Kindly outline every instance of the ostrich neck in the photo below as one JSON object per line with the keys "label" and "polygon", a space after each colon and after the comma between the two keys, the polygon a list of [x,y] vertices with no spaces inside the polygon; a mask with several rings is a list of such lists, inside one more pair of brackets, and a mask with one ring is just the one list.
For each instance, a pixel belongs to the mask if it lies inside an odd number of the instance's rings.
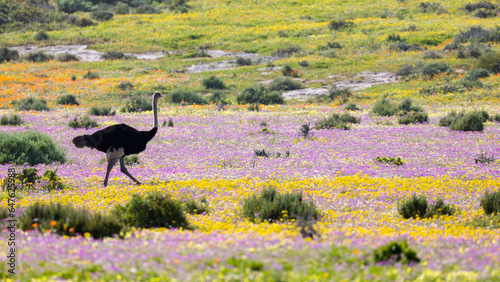
{"label": "ostrich neck", "polygon": [[157,97],[153,97],[153,102],[152,107],[153,105],[153,110],[154,122],[153,127],[156,128],[158,127],[158,123],[157,108]]}

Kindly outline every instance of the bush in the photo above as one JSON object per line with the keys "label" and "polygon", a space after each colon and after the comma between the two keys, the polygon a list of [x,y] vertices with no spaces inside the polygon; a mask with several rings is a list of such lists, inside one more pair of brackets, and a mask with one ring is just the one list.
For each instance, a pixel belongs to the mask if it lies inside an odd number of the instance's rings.
{"label": "bush", "polygon": [[305,123],[307,124],[302,124],[299,130],[298,136],[300,137],[307,138],[312,138],[314,134],[312,132],[311,134],[312,126],[311,128],[310,123]]}
{"label": "bush", "polygon": [[479,61],[477,66],[478,68],[485,69],[491,72],[496,74],[500,73],[500,53],[495,53],[488,55],[484,55],[479,58]]}
{"label": "bush", "polygon": [[458,48],[459,50],[457,54],[457,58],[464,59],[468,58],[472,58],[476,59],[485,54],[489,54],[491,53],[491,49],[492,48],[487,45],[478,43],[473,43],[475,44],[471,44],[464,46],[459,46]]}
{"label": "bush", "polygon": [[479,9],[494,10],[496,9],[495,5],[490,2],[487,2],[483,1],[485,2],[471,3],[467,4],[464,6],[464,10],[465,10],[468,12],[473,12]]}
{"label": "bush", "polygon": [[309,67],[309,62],[307,61],[300,61],[299,64],[300,66],[305,67]]}
{"label": "bush", "polygon": [[415,262],[417,263],[421,261],[417,256],[417,253],[412,249],[408,247],[407,241],[398,242],[394,241],[389,243],[374,250],[373,255],[375,263],[379,263],[389,261],[393,263],[397,262],[401,262],[407,264],[411,262]]}
{"label": "bush", "polygon": [[396,158],[392,157],[386,158],[388,157],[383,157],[377,156],[375,159],[375,161],[382,163],[399,166],[404,164],[404,161],[400,158],[402,157],[398,157]]}
{"label": "bush", "polygon": [[398,42],[405,41],[399,36],[401,35],[394,34],[390,34],[386,39],[387,41]]}
{"label": "bush", "polygon": [[464,115],[463,118],[460,118],[456,120],[450,125],[450,129],[458,131],[483,131],[484,127],[484,119],[481,113],[476,111],[475,112],[471,112]]}
{"label": "bush", "polygon": [[65,53],[65,54],[58,55],[56,59],[61,62],[79,61],[78,57],[75,55],[69,53]]}
{"label": "bush", "polygon": [[94,10],[92,13],[91,17],[99,21],[107,21],[112,19],[114,15],[113,14],[112,12],[101,10]]}
{"label": "bush", "polygon": [[422,67],[421,71],[423,76],[433,77],[443,73],[447,73],[451,72],[451,68],[447,65],[443,63],[431,63]]}
{"label": "bush", "polygon": [[160,13],[160,11],[156,6],[144,4],[145,5],[139,5],[135,10],[135,14],[156,14]]}
{"label": "bush", "polygon": [[48,34],[44,31],[40,31],[36,33],[34,37],[34,40],[39,41],[45,40],[49,39],[49,38]]}
{"label": "bush", "polygon": [[498,14],[497,13],[495,10],[479,9],[474,14],[474,16],[481,18],[487,18],[494,17]]}
{"label": "bush", "polygon": [[125,105],[121,108],[121,112],[130,112],[128,113],[135,112],[150,111],[152,110],[152,106],[151,102],[141,97],[132,97],[126,101]]}
{"label": "bush", "polygon": [[360,123],[360,119],[357,118],[347,113],[344,113],[340,115],[335,113],[332,114],[332,115],[327,118],[324,119],[319,121],[315,124],[315,128],[319,130],[320,129],[340,129],[349,130],[349,125],[348,127],[347,123]]}
{"label": "bush", "polygon": [[187,13],[191,7],[188,3],[187,5],[188,0],[172,0],[171,4],[169,7],[170,10],[180,13]]}
{"label": "bush", "polygon": [[210,89],[225,89],[226,87],[223,81],[215,76],[211,76],[208,78],[206,78],[202,80],[202,84],[205,88]]}
{"label": "bush", "polygon": [[208,97],[208,101],[213,103],[216,104],[220,104],[225,105],[230,103],[227,99],[225,94],[224,93],[219,91],[215,91]]}
{"label": "bush", "polygon": [[62,96],[58,98],[57,103],[61,105],[79,105],[79,102],[77,101],[75,96],[71,94],[67,94],[67,95]]}
{"label": "bush", "polygon": [[236,60],[236,64],[239,66],[247,66],[252,65],[252,60],[250,58],[246,58],[238,57]]}
{"label": "bush", "polygon": [[335,87],[334,87],[329,90],[328,99],[336,101],[335,100],[339,101],[340,104],[345,104],[348,100],[351,95],[352,97],[352,94],[350,90],[346,88],[344,89],[338,89]]}
{"label": "bush", "polygon": [[183,201],[183,204],[185,209],[187,213],[192,214],[206,214],[209,212],[208,201],[207,203],[206,199],[203,199],[199,202],[192,199],[188,199]]}
{"label": "bush", "polygon": [[428,201],[426,196],[424,195],[417,196],[416,194],[413,194],[411,198],[406,200],[402,204],[398,206],[398,212],[404,219],[415,218],[413,219],[421,218],[425,218],[428,206]]}
{"label": "bush", "polygon": [[361,109],[359,108],[358,107],[355,103],[348,103],[344,108],[345,110],[352,111],[357,111]]}
{"label": "bush", "polygon": [[490,155],[492,156],[490,157],[489,158],[485,152],[481,152],[479,155],[474,158],[476,164],[479,163],[483,164],[485,163],[489,164],[494,162],[495,160],[494,154]]}
{"label": "bush", "polygon": [[398,120],[399,125],[400,124],[404,124],[404,125],[420,123],[428,122],[428,116],[426,113],[414,112],[415,113],[410,113],[405,115]]}
{"label": "bush", "polygon": [[438,84],[426,87],[424,87],[420,90],[420,94],[428,95],[437,94],[444,94],[456,92],[462,92],[465,90],[464,85],[462,85],[455,83],[444,83],[442,84]]}
{"label": "bush", "polygon": [[97,25],[97,23],[93,21],[94,20],[82,16],[82,17],[77,18],[75,25],[79,27],[86,27],[90,26]]}
{"label": "bush", "polygon": [[25,98],[21,100],[13,103],[17,105],[17,110],[22,110],[43,111],[47,111],[51,110],[47,107],[47,102],[45,99],[39,98],[34,98],[28,97],[30,98]]}
{"label": "bush", "polygon": [[384,97],[380,100],[381,101],[376,102],[372,108],[373,113],[374,113],[380,116],[392,116],[398,112],[398,107],[392,103]]}
{"label": "bush", "polygon": [[444,49],[454,49],[458,48],[459,44],[469,42],[479,43],[494,42],[500,42],[500,30],[496,29],[497,30],[485,29],[480,26],[474,26],[465,32],[461,32],[454,37],[451,44]]}
{"label": "bush", "polygon": [[301,83],[293,80],[292,79],[288,77],[280,76],[275,79],[271,82],[269,86],[269,90],[274,91],[286,90],[290,90],[301,89],[302,87]]}
{"label": "bush", "polygon": [[402,41],[395,44],[390,47],[391,50],[396,50],[405,52],[412,51],[420,51],[424,49],[420,46],[421,45],[414,43],[412,45]]}
{"label": "bush", "polygon": [[262,104],[266,105],[273,104],[281,104],[285,102],[281,94],[273,91],[269,93],[265,88],[265,87],[259,84],[255,84],[251,86],[246,88],[245,88],[241,94],[237,96],[237,102],[240,104]]}
{"label": "bush", "polygon": [[340,30],[352,27],[354,26],[354,23],[352,21],[338,20],[332,20],[329,24],[330,31],[331,30]]}
{"label": "bush", "polygon": [[126,156],[124,157],[124,161],[125,165],[130,166],[136,164],[140,164],[140,161],[137,155],[134,155],[130,156]]}
{"label": "bush", "polygon": [[112,107],[100,107],[94,106],[89,109],[89,113],[90,115],[101,116],[113,116],[117,113],[115,111],[110,108]]}
{"label": "bush", "polygon": [[88,11],[92,8],[92,3],[88,1],[82,0],[60,0],[57,2],[59,10],[64,12],[67,13],[72,13],[80,11]]}
{"label": "bush", "polygon": [[101,57],[101,59],[108,60],[116,60],[125,59],[126,57],[123,52],[115,51],[109,51],[104,53]]}
{"label": "bush", "polygon": [[92,213],[82,208],[78,209],[68,205],[63,205],[60,203],[53,203],[49,204],[36,202],[25,209],[19,216],[19,227],[23,230],[37,230],[43,233],[50,232],[54,232],[60,235],[74,236],[89,233],[95,239],[99,239],[105,237],[110,237],[117,234],[122,230],[123,226],[115,217],[102,215],[98,213]]}
{"label": "bush", "polygon": [[300,72],[296,70],[292,69],[293,68],[289,65],[284,65],[281,71],[283,76],[300,77]]}
{"label": "bush", "polygon": [[423,58],[426,59],[439,59],[443,57],[444,56],[440,53],[436,51],[427,51],[426,53],[425,51]]}
{"label": "bush", "polygon": [[127,225],[143,228],[162,227],[172,228],[191,229],[187,221],[181,201],[172,199],[169,195],[158,192],[151,192],[145,195],[134,194],[128,202],[124,205],[117,205],[110,213],[121,219]]}
{"label": "bush", "polygon": [[30,53],[28,54],[24,57],[27,61],[36,63],[39,62],[45,62],[54,59],[54,56],[50,55],[47,54],[42,51],[38,51],[40,52],[36,52]]}
{"label": "bush", "polygon": [[19,125],[23,123],[23,121],[19,116],[14,114],[10,116],[4,115],[0,118],[0,125],[3,126],[15,126]]}
{"label": "bush", "polygon": [[57,169],[53,171],[49,169],[47,169],[44,174],[42,178],[42,180],[46,182],[42,187],[46,189],[50,192],[53,190],[61,190],[65,188],[64,184],[61,182],[61,178],[55,173],[57,173]]}
{"label": "bush", "polygon": [[491,193],[487,191],[481,198],[480,201],[480,205],[483,209],[486,215],[499,214],[500,212],[500,190],[492,192]]}
{"label": "bush", "polygon": [[486,78],[490,76],[490,72],[488,70],[484,69],[472,69],[466,73],[463,79],[469,81],[476,81],[480,79],[481,78]]}
{"label": "bush", "polygon": [[292,55],[301,51],[302,49],[300,46],[296,45],[291,45],[293,46],[289,46],[277,49],[273,54],[273,55],[282,57],[284,56],[286,57]]}
{"label": "bush", "polygon": [[0,132],[0,146],[2,150],[0,153],[0,164],[5,164],[9,163],[22,165],[21,164],[27,163],[31,165],[41,164],[48,164],[54,162],[64,163],[66,161],[64,152],[55,144],[50,136],[37,132],[26,131],[28,132],[16,132],[10,133]]}
{"label": "bush", "polygon": [[88,71],[82,76],[84,80],[85,79],[88,79],[92,80],[93,79],[98,79],[99,77],[100,76],[96,73],[89,71]]}
{"label": "bush", "polygon": [[410,112],[410,111],[417,112],[421,112],[422,110],[422,108],[418,106],[414,106],[412,100],[409,98],[407,98],[403,100],[398,106],[399,111]]}
{"label": "bush", "polygon": [[185,90],[176,90],[169,94],[169,96],[170,102],[180,104],[180,103],[189,104],[195,104],[202,105],[207,104],[207,101],[202,97],[191,91]]}
{"label": "bush", "polygon": [[9,49],[5,47],[1,47],[3,48],[0,48],[0,63],[14,61],[19,59],[19,55],[18,51]]}
{"label": "bush", "polygon": [[68,126],[71,128],[75,129],[80,128],[86,128],[84,129],[94,128],[99,126],[97,122],[98,121],[92,120],[89,116],[85,116],[79,120],[77,119],[79,118],[75,118],[69,122]]}
{"label": "bush", "polygon": [[456,208],[448,204],[445,204],[443,200],[440,198],[437,199],[434,205],[429,206],[427,198],[425,195],[416,196],[414,193],[411,198],[408,199],[400,205],[398,207],[398,213],[405,219],[413,218],[418,219],[437,217],[443,215],[452,215],[456,212]]}
{"label": "bush", "polygon": [[118,2],[116,6],[115,12],[116,14],[121,15],[129,14],[129,7],[126,3]]}
{"label": "bush", "polygon": [[260,196],[254,195],[244,199],[242,212],[244,217],[248,218],[253,222],[264,221],[273,222],[281,220],[287,220],[291,218],[302,218],[306,220],[317,219],[319,216],[319,212],[313,202],[305,202],[303,199],[302,193],[280,193],[274,188],[266,188],[261,191]]}

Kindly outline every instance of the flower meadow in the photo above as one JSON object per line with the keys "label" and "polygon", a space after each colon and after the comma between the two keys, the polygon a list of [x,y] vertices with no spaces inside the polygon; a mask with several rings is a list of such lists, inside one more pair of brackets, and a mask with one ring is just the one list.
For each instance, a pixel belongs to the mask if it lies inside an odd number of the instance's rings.
{"label": "flower meadow", "polygon": [[[450,109],[434,107],[428,111],[431,117],[429,123],[418,125],[397,125],[394,118],[382,118],[370,115],[367,108],[354,114],[362,120],[348,130],[313,130],[310,138],[298,137],[300,125],[309,122],[313,123],[340,109],[334,107],[302,105],[263,106],[259,112],[252,112],[241,106],[229,106],[222,112],[211,106],[174,106],[160,103],[159,120],[172,118],[174,127],[160,127],[157,135],[139,157],[139,163],[128,166],[130,172],[144,184],[135,185],[115,167],[108,188],[101,187],[106,165],[103,152],[75,148],[70,140],[75,136],[92,132],[96,129],[71,129],[67,124],[78,109],[61,108],[50,112],[23,112],[24,125],[17,127],[1,127],[6,132],[31,130],[47,133],[66,152],[68,163],[36,166],[38,170],[56,169],[67,189],[49,192],[18,193],[18,209],[38,201],[68,204],[107,214],[115,205],[127,202],[132,194],[161,191],[181,200],[206,198],[210,208],[208,213],[188,216],[188,221],[195,227],[193,231],[161,228],[131,230],[122,238],[93,239],[86,235],[70,237],[32,231],[18,233],[19,273],[6,279],[151,280],[285,280],[289,281],[374,280],[493,280],[499,278],[498,229],[472,226],[468,223],[484,214],[478,200],[486,192],[500,189],[499,171],[496,163],[478,164],[473,160],[480,153],[498,154],[497,142],[500,129],[497,124],[489,121],[481,134],[453,131],[437,125],[438,118]],[[267,187],[274,187],[283,192],[301,191],[307,201],[313,201],[321,212],[321,218],[313,225],[319,236],[313,239],[302,237],[298,226],[292,222],[254,223],[240,216],[243,199]],[[397,212],[398,204],[414,193],[425,194],[431,201],[440,197],[459,209],[455,215],[426,219],[403,219]],[[389,242],[406,240],[421,259],[420,263],[371,263],[373,250]],[[151,112],[95,118],[101,127],[122,122],[143,130],[150,129],[152,122]],[[374,161],[377,156],[402,158],[404,165],[396,166]],[[282,153],[280,157],[256,157],[254,149]],[[10,165],[1,165],[1,173],[5,176]],[[6,248],[2,248],[0,255],[6,257]]]}

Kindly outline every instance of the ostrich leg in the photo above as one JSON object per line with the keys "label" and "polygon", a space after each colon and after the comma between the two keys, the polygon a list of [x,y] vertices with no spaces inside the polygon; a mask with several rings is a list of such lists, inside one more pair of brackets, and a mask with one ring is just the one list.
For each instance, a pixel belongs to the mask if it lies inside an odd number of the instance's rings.
{"label": "ostrich leg", "polygon": [[124,162],[124,157],[123,157],[121,158],[120,159],[120,166],[121,172],[128,176],[129,178],[138,184],[141,184],[138,180],[131,175],[126,168]]}
{"label": "ostrich leg", "polygon": [[117,163],[118,159],[111,159],[108,163],[106,177],[105,175],[104,183],[104,187],[106,187],[108,183],[108,180],[110,172],[114,165]]}

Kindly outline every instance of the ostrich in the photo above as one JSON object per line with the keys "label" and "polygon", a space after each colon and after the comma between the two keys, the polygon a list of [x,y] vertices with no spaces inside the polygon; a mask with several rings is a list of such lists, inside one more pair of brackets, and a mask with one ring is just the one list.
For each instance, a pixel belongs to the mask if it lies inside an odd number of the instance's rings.
{"label": "ostrich", "polygon": [[160,92],[155,92],[152,99],[154,123],[152,129],[148,131],[139,131],[125,124],[118,124],[107,127],[96,132],[90,135],[83,135],[75,137],[72,141],[77,148],[90,147],[106,153],[107,164],[107,171],[104,180],[104,187],[107,187],[110,171],[119,159],[121,172],[128,176],[132,180],[138,184],[141,183],[129,173],[125,166],[124,157],[127,155],[137,154],[145,150],[147,144],[155,135],[158,128],[157,105],[157,100],[162,97],[163,97]]}

